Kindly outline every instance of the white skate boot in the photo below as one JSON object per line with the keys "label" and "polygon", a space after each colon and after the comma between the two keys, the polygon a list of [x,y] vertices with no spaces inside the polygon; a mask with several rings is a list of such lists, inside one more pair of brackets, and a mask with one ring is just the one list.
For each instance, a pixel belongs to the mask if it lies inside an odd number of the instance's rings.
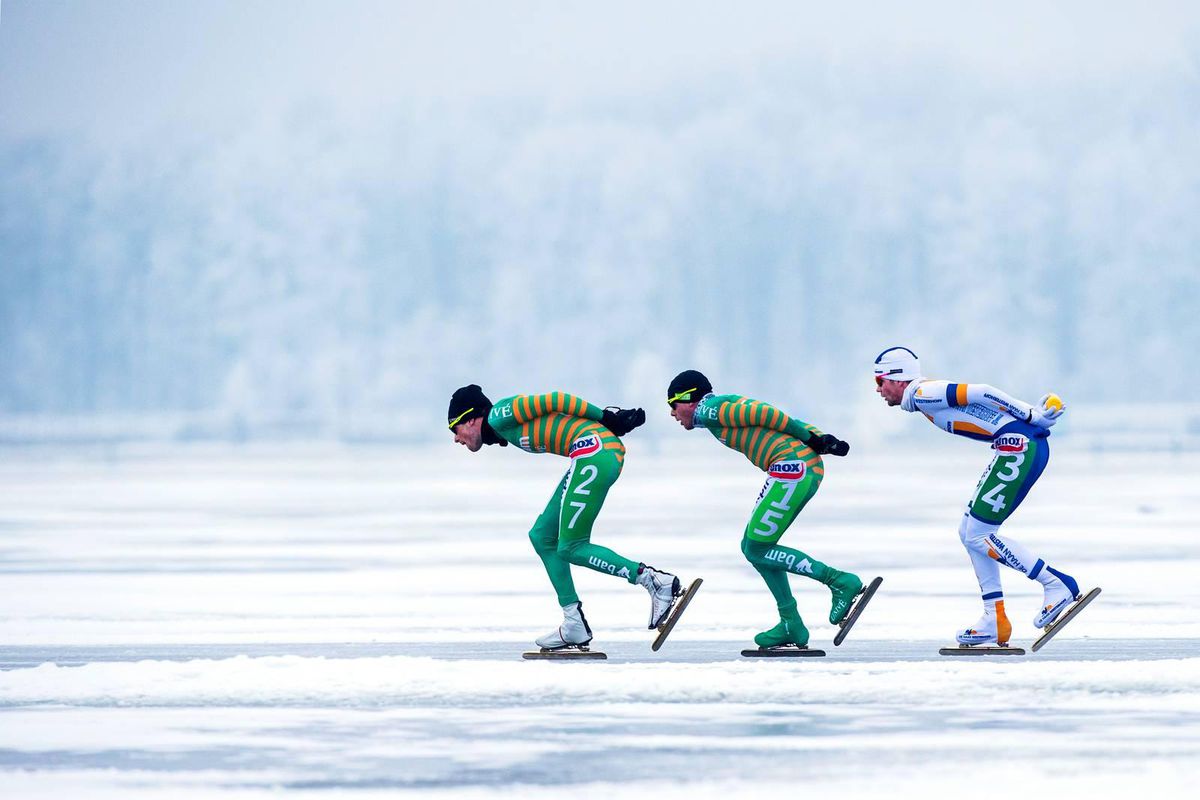
{"label": "white skate boot", "polygon": [[990,643],[995,643],[1000,646],[1007,646],[1011,633],[1011,625],[1005,613],[1003,600],[999,600],[991,607],[985,607],[985,614],[972,626],[959,632],[956,638],[959,643],[965,645],[978,645]]}
{"label": "white skate boot", "polygon": [[1034,626],[1040,629],[1044,628],[1054,622],[1072,601],[1076,599],[1077,589],[1073,592],[1063,581],[1056,581],[1044,588],[1044,598],[1043,607],[1034,620]]}
{"label": "white skate boot", "polygon": [[652,604],[648,629],[656,629],[668,615],[676,597],[681,593],[680,581],[677,577],[669,573],[657,570],[647,565],[642,564],[639,568],[637,583],[647,589],[651,596]]}
{"label": "white skate boot", "polygon": [[556,630],[542,637],[536,639],[535,643],[544,650],[557,650],[570,647],[581,647],[587,645],[592,639],[592,633],[583,614],[581,603],[577,602],[563,607],[564,621]]}

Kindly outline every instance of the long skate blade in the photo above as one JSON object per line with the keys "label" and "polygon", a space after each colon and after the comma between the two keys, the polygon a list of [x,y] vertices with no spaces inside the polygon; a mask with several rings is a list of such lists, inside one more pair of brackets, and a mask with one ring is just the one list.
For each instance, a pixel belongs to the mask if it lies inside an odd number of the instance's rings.
{"label": "long skate blade", "polygon": [[1025,654],[1025,649],[1017,647],[972,645],[960,645],[956,647],[940,648],[939,654],[945,656],[983,656],[1004,655],[1017,656]]}
{"label": "long skate blade", "polygon": [[545,649],[523,652],[522,657],[528,660],[585,660],[589,659],[600,660],[606,660],[607,656],[604,652],[591,650],[587,648],[569,647],[555,650]]}
{"label": "long skate blade", "polygon": [[1035,641],[1031,648],[1035,653],[1040,649],[1101,593],[1100,587],[1095,587],[1066,609],[1057,620],[1046,628],[1042,636]]}
{"label": "long skate blade", "polygon": [[697,578],[685,589],[683,593],[676,601],[666,620],[658,628],[659,633],[652,643],[652,651],[658,651],[673,629],[684,611],[688,606],[703,582],[703,578]]}
{"label": "long skate blade", "polygon": [[741,650],[741,656],[750,658],[763,657],[769,658],[778,657],[790,658],[799,657],[822,657],[826,655],[825,650],[811,649],[807,647],[782,646],[771,648],[762,648]]}
{"label": "long skate blade", "polygon": [[832,643],[838,647],[844,640],[867,605],[875,594],[882,582],[882,577],[876,577],[870,583],[860,594],[852,607],[840,624],[840,630]]}

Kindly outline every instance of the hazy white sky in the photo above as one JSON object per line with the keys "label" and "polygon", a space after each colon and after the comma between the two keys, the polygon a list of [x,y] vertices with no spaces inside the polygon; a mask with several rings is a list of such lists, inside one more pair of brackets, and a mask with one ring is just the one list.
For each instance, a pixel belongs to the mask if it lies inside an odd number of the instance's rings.
{"label": "hazy white sky", "polygon": [[698,83],[781,59],[811,58],[832,70],[884,70],[890,61],[915,59],[975,73],[988,82],[1071,82],[1150,69],[1197,78],[1196,50],[1200,49],[1200,4],[1183,2],[1133,3],[1005,3],[983,10],[958,2],[897,3],[882,11],[879,3],[756,3],[735,8],[726,3],[384,2],[297,2],[293,0],[155,2],[148,0],[4,0],[0,10],[0,136],[76,131],[102,139],[142,135],[162,127],[227,121],[312,100],[336,105],[343,113],[371,115],[392,104],[438,98],[467,102],[490,97],[528,97],[556,103],[651,94],[658,88],[683,81]]}

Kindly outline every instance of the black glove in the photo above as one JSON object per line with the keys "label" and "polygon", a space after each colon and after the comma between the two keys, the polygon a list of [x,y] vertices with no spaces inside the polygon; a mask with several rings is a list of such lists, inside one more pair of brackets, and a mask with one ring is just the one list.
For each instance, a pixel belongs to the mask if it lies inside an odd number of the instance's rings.
{"label": "black glove", "polygon": [[622,409],[615,407],[606,407],[603,412],[601,423],[613,433],[619,437],[627,434],[635,428],[645,423],[646,417],[644,410],[640,408],[630,409]]}
{"label": "black glove", "polygon": [[849,449],[849,444],[830,434],[823,434],[819,436],[813,436],[806,444],[819,455],[827,454],[840,457],[848,455]]}

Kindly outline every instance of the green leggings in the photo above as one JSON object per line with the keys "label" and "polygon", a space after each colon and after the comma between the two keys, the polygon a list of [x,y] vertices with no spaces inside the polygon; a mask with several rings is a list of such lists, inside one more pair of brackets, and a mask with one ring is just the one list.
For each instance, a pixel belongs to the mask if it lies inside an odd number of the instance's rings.
{"label": "green leggings", "polygon": [[573,459],[571,466],[530,531],[529,537],[544,566],[557,594],[560,606],[565,606],[578,601],[569,565],[574,564],[636,582],[639,562],[628,559],[607,548],[590,542],[592,527],[609,490],[620,475],[622,464],[614,451],[602,449],[594,454]]}
{"label": "green leggings", "polygon": [[820,478],[813,472],[805,470],[800,478],[788,477],[775,477],[769,472],[745,531],[741,547],[743,554],[760,574],[774,597],[779,611],[795,613],[796,604],[788,579],[789,573],[800,575],[828,584],[838,573],[823,563],[796,549],[778,545],[778,541],[819,488]]}

